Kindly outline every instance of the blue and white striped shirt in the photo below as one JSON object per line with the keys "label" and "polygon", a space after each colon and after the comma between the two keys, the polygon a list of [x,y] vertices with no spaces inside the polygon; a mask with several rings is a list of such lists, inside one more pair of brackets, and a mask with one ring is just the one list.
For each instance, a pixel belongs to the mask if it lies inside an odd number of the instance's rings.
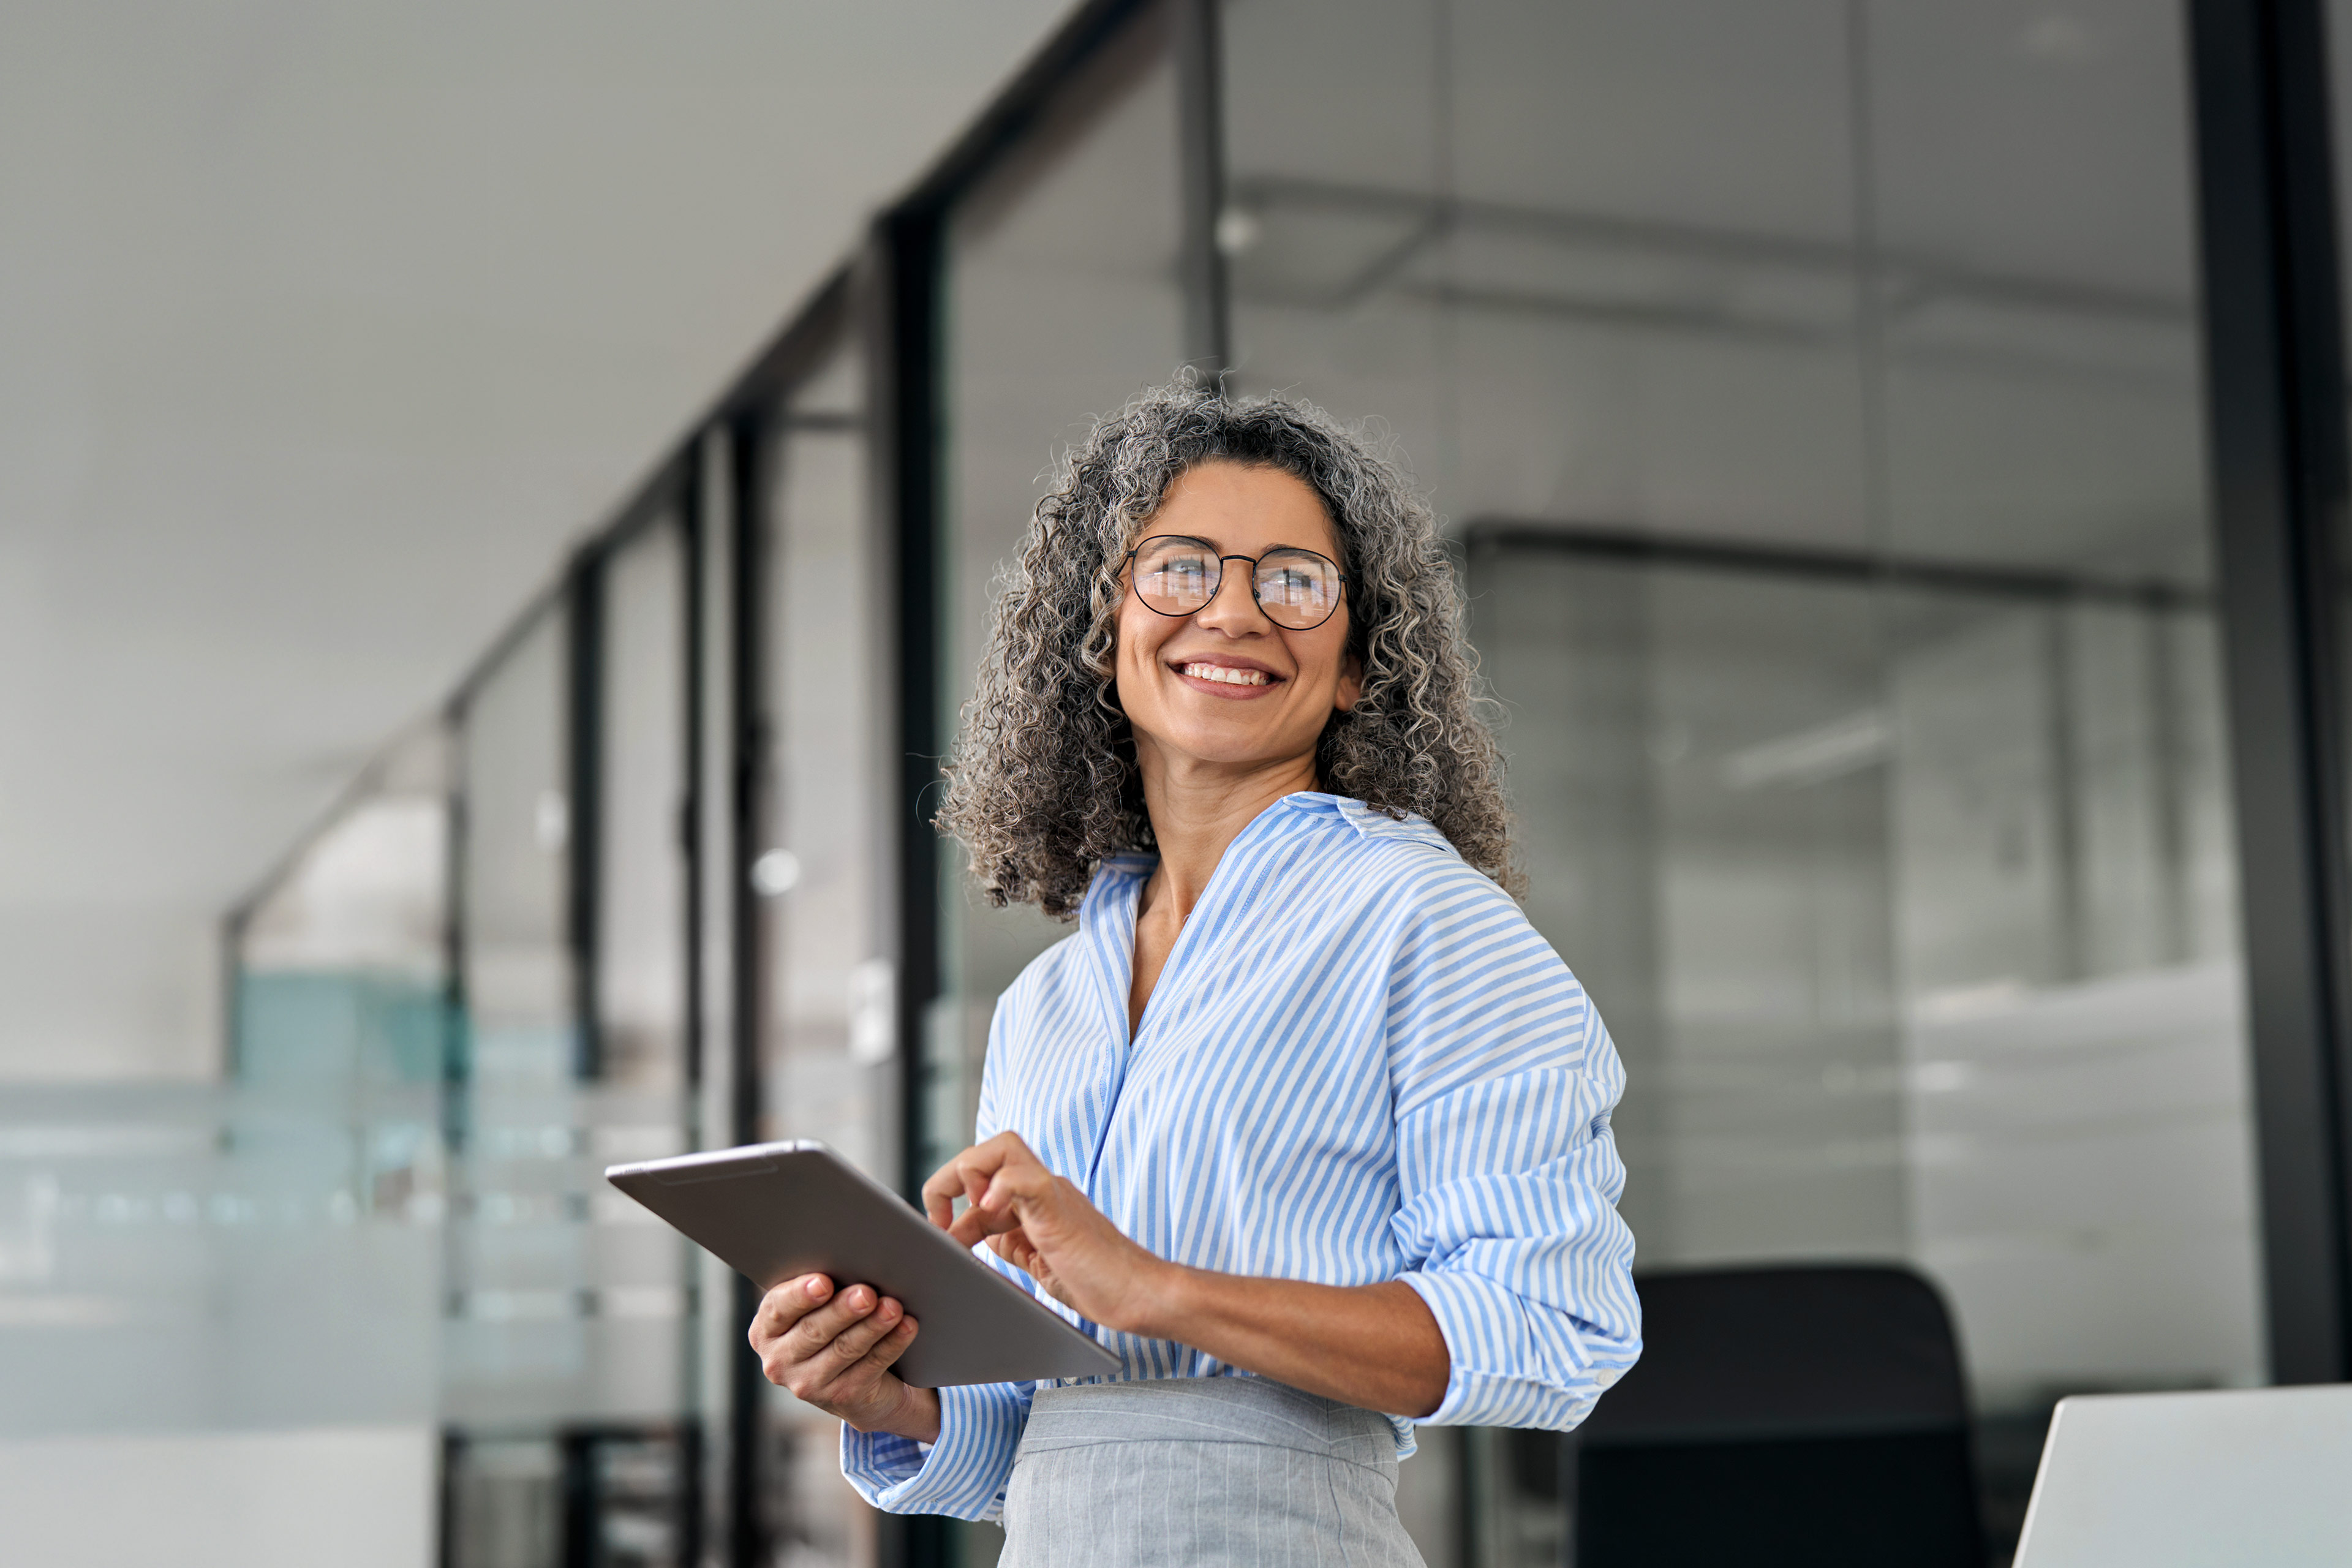
{"label": "blue and white striped shirt", "polygon": [[[1623,1084],[1619,1056],[1581,987],[1508,895],[1420,818],[1390,819],[1353,799],[1305,792],[1282,798],[1231,843],[1173,946],[1130,1044],[1128,1025],[1137,904],[1153,858],[1123,855],[1101,867],[1081,907],[1079,930],[1033,962],[998,1003],[986,1057],[976,1137],[1011,1128],[1130,1237],[1158,1256],[1207,1269],[1352,1287],[1402,1279],[1435,1315],[1452,1360],[1448,1386],[1430,1422],[1570,1428],[1639,1354],[1640,1310],[1630,1276],[1634,1241],[1614,1209],[1625,1178],[1609,1121]],[[937,1443],[844,1430],[843,1471],[866,1500],[889,1511],[996,1516],[1034,1385],[943,1387]],[[1102,1330],[1040,1296],[1120,1355],[1123,1380],[1244,1374],[1192,1347]],[[1401,1455],[1412,1451],[1412,1421],[1395,1416]],[[979,1252],[1033,1291],[1028,1276]]]}

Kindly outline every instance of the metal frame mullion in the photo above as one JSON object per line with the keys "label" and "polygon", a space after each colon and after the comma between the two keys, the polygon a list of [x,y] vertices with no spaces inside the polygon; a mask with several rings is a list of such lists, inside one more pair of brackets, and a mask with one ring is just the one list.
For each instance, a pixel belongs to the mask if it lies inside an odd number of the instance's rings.
{"label": "metal frame mullion", "polygon": [[[762,1034],[766,1014],[762,915],[751,878],[751,860],[765,842],[766,719],[765,639],[775,632],[769,625],[767,507],[772,444],[762,414],[748,412],[731,421],[726,447],[730,538],[730,827],[726,871],[730,917],[731,1004],[727,1140],[736,1146],[759,1141],[764,1094]],[[769,1558],[765,1522],[761,1513],[766,1381],[759,1358],[740,1339],[732,1342],[729,1393],[726,1493],[727,1559],[733,1568],[756,1568]],[[752,1281],[737,1274],[730,1279],[732,1320],[747,1324],[757,1310],[760,1293]]]}
{"label": "metal frame mullion", "polygon": [[[911,1199],[929,1173],[923,1167],[929,1070],[927,1024],[941,989],[940,845],[926,811],[944,748],[940,663],[943,599],[940,458],[942,447],[944,214],[938,204],[911,203],[880,219],[871,243],[871,303],[865,314],[874,504],[896,596],[890,603],[896,759],[897,1091],[899,1185]],[[949,1524],[937,1517],[888,1515],[883,1518],[878,1553],[883,1568],[947,1568],[956,1555]]]}
{"label": "metal frame mullion", "polygon": [[943,256],[942,214],[924,205],[887,215],[877,228],[874,259],[878,309],[869,315],[877,502],[891,559],[894,703],[898,743],[897,867],[899,1183],[910,1197],[919,1191],[928,1079],[926,1021],[940,991],[939,845],[925,811],[944,749],[939,668],[941,601],[940,458],[942,437],[940,311]]}
{"label": "metal frame mullion", "polygon": [[605,554],[602,549],[590,549],[576,559],[564,595],[564,658],[566,811],[566,936],[571,953],[575,1037],[573,1073],[580,1081],[593,1081],[602,1074],[602,1024],[598,984],[602,844],[603,669]]}
{"label": "metal frame mullion", "polygon": [[[704,647],[706,626],[704,487],[699,441],[690,437],[685,447],[675,521],[680,561],[680,722],[675,741],[682,747],[681,794],[668,822],[681,881],[681,1121],[687,1148],[701,1148],[706,1023],[704,952],[707,936],[701,828],[707,791]],[[677,1435],[679,1468],[677,1492],[680,1563],[698,1565],[703,1560],[707,1445],[703,1440],[702,1317],[697,1306],[700,1257],[690,1253],[682,1256],[680,1280],[687,1309],[680,1318],[681,1388],[685,1393]]]}
{"label": "metal frame mullion", "polygon": [[1169,0],[1176,7],[1172,17],[1179,104],[1180,186],[1182,213],[1181,273],[1183,291],[1186,362],[1220,384],[1231,363],[1228,269],[1217,230],[1223,209],[1226,169],[1223,132],[1223,93],[1220,20],[1223,0]]}
{"label": "metal frame mullion", "polygon": [[[445,957],[442,1055],[438,1086],[438,1121],[443,1151],[445,1218],[437,1236],[443,1281],[433,1306],[436,1338],[446,1334],[454,1282],[459,1279],[460,1244],[457,1208],[463,1196],[462,1163],[471,1140],[469,1091],[473,1037],[468,992],[467,931],[470,910],[471,797],[468,787],[469,714],[473,687],[469,685],[446,701],[442,718],[448,736],[447,773],[444,781],[446,823],[443,850],[445,884],[441,929]],[[442,1417],[436,1454],[436,1568],[457,1568],[457,1478],[467,1441],[460,1427]],[[436,1387],[436,1417],[441,1416],[441,1389]]]}
{"label": "metal frame mullion", "polygon": [[671,825],[682,876],[682,1020],[684,1112],[690,1146],[700,1147],[702,1127],[700,1093],[706,1072],[707,1024],[705,949],[709,934],[705,906],[706,869],[701,851],[703,814],[708,792],[705,647],[709,612],[706,589],[706,493],[698,439],[688,442],[677,523],[681,556],[681,728],[677,740],[683,750],[681,793]]}
{"label": "metal frame mullion", "polygon": [[2208,426],[2252,1047],[2271,1368],[2278,1383],[2339,1381],[2352,1375],[2352,1196],[2347,1184],[2346,1049],[2352,1037],[2352,919],[2347,918],[2338,559],[2347,491],[2346,399],[2323,0],[2191,0],[2188,14],[2195,108]]}

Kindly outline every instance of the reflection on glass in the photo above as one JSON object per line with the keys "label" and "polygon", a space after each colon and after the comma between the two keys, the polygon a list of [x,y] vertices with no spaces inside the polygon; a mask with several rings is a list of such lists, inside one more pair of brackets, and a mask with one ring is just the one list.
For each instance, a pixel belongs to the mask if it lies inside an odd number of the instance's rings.
{"label": "reflection on glass", "polygon": [[[1651,1093],[1629,1098],[1618,1131],[1634,1175],[1627,1208],[1653,1263],[1908,1255],[1928,1265],[1961,1310],[1980,1397],[1999,1405],[2071,1385],[2252,1380],[2260,1372],[2217,704],[2210,685],[2210,614],[2159,600],[2011,597],[1990,588],[1895,591],[1797,573],[1768,578],[1581,553],[1572,540],[1472,543],[1482,647],[1506,700],[1529,860],[1543,868],[1529,910],[1581,963],[1620,1036],[1639,1042]],[[2050,1311],[2051,1300],[2133,1301],[2129,1314]]]}
{"label": "reflection on glass", "polygon": [[1867,78],[1857,148],[1865,167],[1860,241],[1873,267],[1872,315],[1879,343],[1885,547],[1944,557],[2201,583],[2209,569],[2182,9],[2156,0],[2109,0],[2041,16],[1882,4],[1868,6],[1855,46]]}
{"label": "reflection on glass", "polygon": [[599,674],[602,683],[595,953],[597,1078],[609,1084],[673,1089],[685,1075],[685,844],[681,825],[686,802],[685,547],[677,518],[666,514],[609,554],[603,572]]}
{"label": "reflection on glass", "polygon": [[[680,1238],[601,1182],[604,1165],[684,1149],[678,787],[684,747],[680,556],[675,522],[662,522],[619,547],[587,590],[527,628],[467,697],[462,716],[463,796],[461,973],[469,1048],[459,1059],[444,1110],[453,1155],[441,1379],[457,1542],[488,1563],[554,1528],[567,1555],[591,1550],[578,1536],[635,1532],[641,1561],[677,1562],[684,1500],[677,1494],[653,1516],[605,1484],[607,1451],[661,1448],[675,1468],[689,1451],[687,1258]],[[583,805],[574,785],[573,679],[566,639],[596,635],[602,678],[588,694],[602,751],[601,791]],[[546,1490],[522,1457],[536,1445],[553,1453],[572,1504],[553,1526],[542,1520]],[[575,867],[601,868],[593,930],[580,931],[572,899]],[[576,1015],[582,957],[593,956],[595,1034]],[[598,853],[578,854],[585,834]]]}
{"label": "reflection on glass", "polygon": [[[1295,630],[1310,630],[1331,618],[1340,601],[1343,576],[1337,563],[1311,551],[1283,547],[1254,561],[1234,557],[1249,568],[1251,594],[1269,620]],[[1223,561],[1213,543],[1189,537],[1162,535],[1145,540],[1132,556],[1132,581],[1140,601],[1160,614],[1180,618],[1197,614],[1213,600],[1223,581]]]}
{"label": "reflection on glass", "polygon": [[[0,1436],[46,1439],[66,1434],[429,1425],[433,1419],[438,1234],[430,1198],[437,1179],[425,1091],[329,1073],[315,1081],[258,1085],[19,1085],[0,1097]],[[348,1042],[349,1013],[328,1016],[323,1033],[330,1052]]]}
{"label": "reflection on glass", "polygon": [[462,970],[467,1017],[466,1072],[472,1082],[558,1084],[571,1077],[577,1050],[574,978],[567,930],[568,856],[573,826],[571,780],[566,763],[568,707],[562,616],[546,612],[527,629],[466,701],[462,731],[463,868]]}
{"label": "reflection on glass", "polygon": [[848,343],[785,405],[776,426],[768,552],[771,837],[752,864],[769,939],[770,1114],[776,1137],[809,1136],[828,1142],[879,1179],[896,1183],[885,1063],[895,1047],[887,901],[891,825],[879,806],[889,792],[884,591],[867,496],[861,376],[854,344]]}
{"label": "reflection on glass", "polygon": [[683,1566],[682,1517],[693,1500],[687,1433],[695,1418],[689,1286],[693,1256],[678,1237],[642,1217],[600,1177],[616,1149],[678,1153],[691,1145],[687,1039],[686,806],[687,718],[686,533],[677,514],[667,510],[607,550],[597,585],[597,750],[593,1079],[573,1087],[574,1157],[552,1163],[584,1264],[577,1284],[595,1382],[572,1392],[564,1444],[569,1491],[595,1497],[596,1555]]}
{"label": "reflection on glass", "polygon": [[443,1169],[436,1097],[447,1033],[443,946],[446,738],[430,725],[401,741],[366,772],[351,796],[233,921],[231,1076],[226,1084],[11,1085],[0,1099],[0,1436],[333,1426],[428,1428],[434,1417]]}
{"label": "reflection on glass", "polygon": [[[446,1005],[447,735],[436,723],[403,738],[370,768],[352,801],[316,835],[238,922],[232,1052],[236,1077],[252,1084],[332,1083],[356,1092],[362,1085],[437,1087],[450,1041]],[[426,1114],[417,1134],[437,1133],[437,1116]]]}
{"label": "reflection on glass", "polygon": [[[1109,410],[1175,374],[1185,354],[1178,267],[1180,212],[1176,88],[1163,16],[1156,9],[1131,26],[1062,93],[1053,111],[955,211],[950,228],[947,280],[947,634],[942,642],[944,719],[950,730],[972,684],[1000,566],[1012,556],[1062,447],[1083,434],[1092,414]],[[976,1108],[979,1065],[995,998],[1030,959],[1067,931],[1028,910],[992,912],[970,889],[951,847],[941,895],[947,994],[929,1024],[927,1164],[943,1160],[968,1141]]]}
{"label": "reflection on glass", "polygon": [[[894,823],[883,807],[896,787],[890,764],[886,588],[866,485],[863,382],[855,342],[845,341],[775,414],[769,433],[772,488],[764,520],[764,798],[751,879],[761,900],[762,1040],[767,1091],[762,1137],[820,1139],[884,1182],[897,1184],[895,978],[890,898]],[[839,1473],[838,1422],[770,1387],[769,1535],[814,1563],[872,1563],[876,1539],[872,1514]]]}
{"label": "reflection on glass", "polygon": [[[1955,1306],[1984,1420],[1981,1452],[1996,1535],[2011,1535],[2050,1401],[2069,1389],[2255,1382],[2263,1369],[2221,712],[2210,603],[2179,8],[2124,0],[2046,16],[1967,7],[1578,0],[1381,0],[1344,33],[1304,0],[1254,0],[1223,12],[1235,380],[1383,419],[1468,546],[1478,637],[1500,697],[1537,920],[1594,991],[1627,1059],[1631,1085],[1616,1125],[1633,1173],[1625,1205],[1649,1267],[1769,1258],[1894,1257],[1925,1268]],[[1484,1435],[1475,1437],[1470,1527],[1482,1562],[1550,1561],[1562,1506]]]}

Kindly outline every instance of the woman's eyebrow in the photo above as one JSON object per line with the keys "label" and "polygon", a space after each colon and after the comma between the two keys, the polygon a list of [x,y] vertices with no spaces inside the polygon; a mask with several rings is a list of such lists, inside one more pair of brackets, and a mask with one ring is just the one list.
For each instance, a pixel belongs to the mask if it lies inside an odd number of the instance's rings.
{"label": "woman's eyebrow", "polygon": [[1246,559],[1256,561],[1283,551],[1310,554],[1328,561],[1335,559],[1318,547],[1276,542],[1253,555],[1245,555],[1239,552],[1227,552],[1222,542],[1204,536],[1186,534],[1150,534],[1139,541],[1139,545],[1153,538],[1175,538],[1202,544],[1217,553],[1221,559]]}

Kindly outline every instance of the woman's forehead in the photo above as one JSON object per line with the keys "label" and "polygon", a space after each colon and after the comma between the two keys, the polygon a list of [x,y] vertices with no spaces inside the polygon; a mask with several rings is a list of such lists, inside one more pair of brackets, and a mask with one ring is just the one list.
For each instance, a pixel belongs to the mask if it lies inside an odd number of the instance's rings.
{"label": "woman's forehead", "polygon": [[1320,496],[1310,484],[1282,469],[1213,459],[1190,468],[1171,481],[1158,509],[1139,531],[1143,534],[1180,534],[1199,538],[1227,552],[1255,555],[1270,549],[1286,546],[1306,548],[1337,558],[1341,541]]}

